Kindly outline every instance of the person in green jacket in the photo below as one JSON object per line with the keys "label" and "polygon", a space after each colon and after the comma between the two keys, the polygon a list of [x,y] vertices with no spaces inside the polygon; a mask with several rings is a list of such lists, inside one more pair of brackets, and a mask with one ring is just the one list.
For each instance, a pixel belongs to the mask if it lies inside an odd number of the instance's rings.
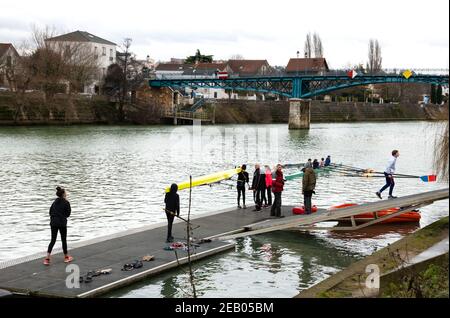
{"label": "person in green jacket", "polygon": [[309,167],[307,168],[303,168],[302,171],[303,171],[302,190],[304,198],[305,213],[307,214],[311,214],[312,210],[312,195],[315,194],[316,180],[316,176],[314,171],[313,168]]}

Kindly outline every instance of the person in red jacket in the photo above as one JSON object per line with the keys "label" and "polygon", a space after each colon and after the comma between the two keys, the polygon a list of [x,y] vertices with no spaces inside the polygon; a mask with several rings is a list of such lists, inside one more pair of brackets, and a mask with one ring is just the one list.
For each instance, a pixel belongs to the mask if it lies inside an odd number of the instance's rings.
{"label": "person in red jacket", "polygon": [[278,163],[276,173],[276,178],[272,183],[272,190],[274,194],[275,198],[271,209],[271,216],[282,218],[285,215],[281,215],[281,203],[282,205],[281,195],[283,190],[284,184],[284,179],[282,170],[282,166]]}
{"label": "person in red jacket", "polygon": [[265,175],[266,183],[267,197],[266,206],[271,206],[272,204],[272,172],[269,166],[266,165],[265,168]]}

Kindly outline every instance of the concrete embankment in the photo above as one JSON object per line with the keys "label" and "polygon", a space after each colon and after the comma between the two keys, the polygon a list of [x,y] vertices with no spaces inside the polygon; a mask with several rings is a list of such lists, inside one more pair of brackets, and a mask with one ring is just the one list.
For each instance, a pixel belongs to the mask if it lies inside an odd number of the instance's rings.
{"label": "concrete embankment", "polygon": [[[448,286],[438,284],[439,282],[448,281],[448,251],[432,258],[411,262],[415,257],[439,244],[449,236],[449,217],[446,217],[419,230],[359,261],[354,264],[308,289],[301,292],[297,297],[302,298],[321,297],[332,298],[355,297],[417,297],[417,290],[421,291],[423,297],[448,297]],[[380,289],[368,289],[365,283],[369,274],[366,270],[368,265],[377,265],[380,271]],[[416,288],[408,289],[412,283]]]}
{"label": "concrete embankment", "polygon": [[[350,122],[373,121],[427,120],[443,120],[448,119],[448,104],[444,106],[429,105],[422,107],[417,104],[381,104],[359,103],[344,103],[312,101],[311,112],[311,122]],[[289,101],[217,101],[215,104],[216,123],[220,124],[263,123],[287,123],[289,115]]]}

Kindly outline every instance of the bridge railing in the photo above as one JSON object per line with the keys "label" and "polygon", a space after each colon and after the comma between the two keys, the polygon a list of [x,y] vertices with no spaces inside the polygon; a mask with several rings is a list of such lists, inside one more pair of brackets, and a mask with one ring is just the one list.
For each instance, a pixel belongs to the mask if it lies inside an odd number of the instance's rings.
{"label": "bridge railing", "polygon": [[177,111],[170,110],[167,110],[163,111],[162,116],[164,117],[175,118],[173,117],[184,119],[190,119],[195,120],[193,119],[204,120],[211,120],[207,113],[199,112],[185,111],[181,111],[177,110]]}

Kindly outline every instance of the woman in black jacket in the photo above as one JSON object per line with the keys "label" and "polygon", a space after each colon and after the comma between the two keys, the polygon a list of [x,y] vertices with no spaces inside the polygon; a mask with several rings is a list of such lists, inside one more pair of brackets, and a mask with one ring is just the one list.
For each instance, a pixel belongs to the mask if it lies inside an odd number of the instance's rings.
{"label": "woman in black jacket", "polygon": [[48,247],[47,256],[44,260],[44,265],[50,265],[50,258],[52,250],[56,241],[57,235],[59,230],[61,238],[64,255],[64,262],[68,263],[72,261],[73,257],[68,254],[67,247],[67,219],[71,214],[71,207],[69,202],[66,198],[67,195],[65,190],[60,187],[56,187],[57,192],[56,193],[57,197],[51,206],[49,212],[50,217],[51,235],[51,241]]}
{"label": "woman in black jacket", "polygon": [[179,216],[180,212],[180,207],[179,196],[177,193],[178,188],[177,184],[172,184],[170,190],[170,192],[166,193],[165,198],[165,210],[168,222],[168,229],[166,242],[168,243],[173,242],[172,229],[172,227],[175,216]]}

